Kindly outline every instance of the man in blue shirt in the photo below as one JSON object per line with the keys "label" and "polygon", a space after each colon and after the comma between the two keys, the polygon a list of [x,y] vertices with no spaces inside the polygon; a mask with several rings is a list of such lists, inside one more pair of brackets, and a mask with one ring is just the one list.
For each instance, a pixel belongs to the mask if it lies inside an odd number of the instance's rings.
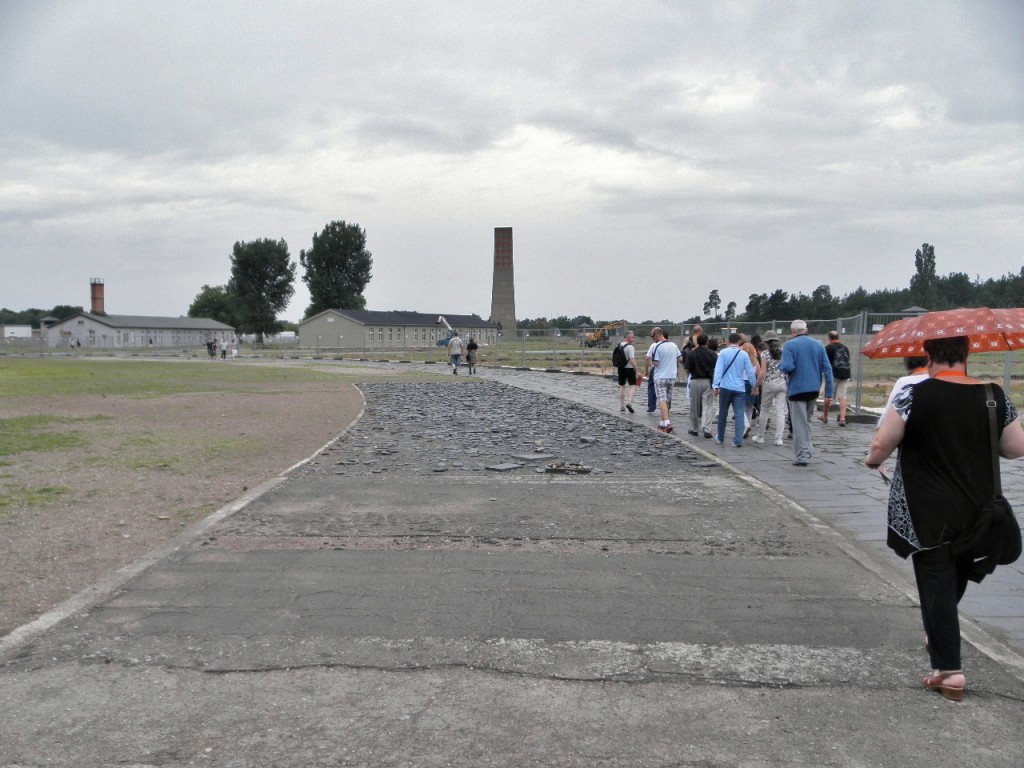
{"label": "man in blue shirt", "polygon": [[798,319],[791,322],[791,339],[784,344],[780,370],[788,377],[787,394],[790,406],[790,414],[793,431],[796,466],[806,466],[812,455],[811,424],[821,386],[822,376],[825,380],[825,409],[830,406],[834,390],[834,378],[824,345],[808,335],[806,322]]}
{"label": "man in blue shirt", "polygon": [[756,374],[748,354],[738,346],[742,338],[739,333],[733,332],[728,337],[728,346],[718,354],[712,385],[714,391],[719,397],[719,408],[716,443],[722,444],[724,440],[729,407],[733,407],[735,427],[733,446],[742,447],[745,428],[746,381],[753,385],[756,381]]}

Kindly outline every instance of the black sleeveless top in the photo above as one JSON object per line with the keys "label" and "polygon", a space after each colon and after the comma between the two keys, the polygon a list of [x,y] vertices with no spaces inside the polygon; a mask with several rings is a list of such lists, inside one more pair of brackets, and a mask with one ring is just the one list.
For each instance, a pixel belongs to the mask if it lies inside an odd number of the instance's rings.
{"label": "black sleeveless top", "polygon": [[[900,446],[889,499],[887,545],[904,558],[918,550],[932,548],[955,541],[971,527],[980,509],[993,495],[990,437],[984,384],[966,385],[930,378],[908,387],[893,400],[893,408],[905,420],[905,436]],[[1016,409],[1000,387],[992,384],[996,404],[998,433],[1017,418]]]}

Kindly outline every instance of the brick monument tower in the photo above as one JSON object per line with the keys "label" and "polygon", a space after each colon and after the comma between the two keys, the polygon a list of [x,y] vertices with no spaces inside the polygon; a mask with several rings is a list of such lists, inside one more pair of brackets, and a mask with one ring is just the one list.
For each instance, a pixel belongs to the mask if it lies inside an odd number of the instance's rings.
{"label": "brick monument tower", "polygon": [[489,322],[499,324],[504,338],[515,338],[516,326],[513,257],[513,236],[511,227],[496,227],[494,231],[494,261],[491,312]]}

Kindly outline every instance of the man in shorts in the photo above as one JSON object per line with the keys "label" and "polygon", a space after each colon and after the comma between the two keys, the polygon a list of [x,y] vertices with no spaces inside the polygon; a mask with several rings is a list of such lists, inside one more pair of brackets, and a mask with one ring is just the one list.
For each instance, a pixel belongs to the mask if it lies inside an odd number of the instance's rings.
{"label": "man in shorts", "polygon": [[[838,424],[842,427],[846,427],[847,397],[847,392],[851,377],[851,356],[849,348],[839,341],[839,335],[838,331],[833,330],[828,332],[829,343],[824,347],[832,370],[835,383],[834,399],[838,401],[839,405]],[[823,406],[823,412],[820,421],[827,424],[831,404],[827,402]]]}
{"label": "man in shorts", "polygon": [[456,331],[447,345],[447,350],[450,357],[450,363],[453,369],[453,374],[457,375],[463,350],[463,343]]}
{"label": "man in shorts", "polygon": [[673,430],[669,414],[673,386],[678,376],[678,367],[681,356],[679,348],[672,342],[668,340],[660,327],[655,327],[652,331],[652,337],[654,341],[648,353],[648,369],[653,368],[653,380],[661,419],[657,431],[670,434]]}
{"label": "man in shorts", "polygon": [[[627,331],[624,340],[620,345],[626,360],[625,365],[617,368],[619,390],[620,412],[628,411],[634,414],[633,402],[636,390],[638,369],[633,341],[636,335],[631,331]],[[627,383],[630,388],[629,396],[627,401],[625,395]]]}

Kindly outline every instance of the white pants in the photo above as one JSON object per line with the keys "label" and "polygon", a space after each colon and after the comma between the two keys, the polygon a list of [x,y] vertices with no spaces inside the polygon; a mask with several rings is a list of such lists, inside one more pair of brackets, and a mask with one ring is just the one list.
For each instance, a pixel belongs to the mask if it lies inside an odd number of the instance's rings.
{"label": "white pants", "polygon": [[785,381],[770,383],[762,383],[761,390],[761,408],[757,431],[757,435],[763,439],[767,425],[769,408],[774,407],[774,412],[771,417],[775,427],[775,441],[782,440],[784,433],[787,409],[787,387]]}

